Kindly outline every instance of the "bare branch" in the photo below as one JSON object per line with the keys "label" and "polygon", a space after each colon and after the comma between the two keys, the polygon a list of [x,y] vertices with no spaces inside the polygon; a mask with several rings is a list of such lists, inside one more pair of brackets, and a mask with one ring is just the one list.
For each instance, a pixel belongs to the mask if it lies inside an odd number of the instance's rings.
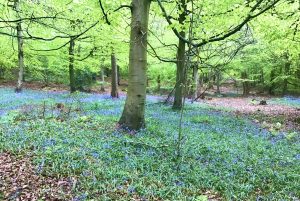
{"label": "bare branch", "polygon": [[103,14],[105,20],[108,25],[110,25],[111,24],[108,18],[108,16],[104,9],[103,5],[101,0],[99,0],[100,7]]}
{"label": "bare branch", "polygon": [[123,8],[129,8],[131,11],[133,7],[129,5],[121,5],[121,6],[114,10],[114,12],[116,12]]}
{"label": "bare branch", "polygon": [[[96,22],[82,32],[76,35],[73,35],[69,37],[73,39],[72,40],[75,40],[79,38],[90,30],[94,27],[100,22],[98,21]],[[30,50],[39,51],[53,51],[58,50],[66,46],[70,43],[71,40],[70,39],[69,41],[58,47],[53,49],[43,49],[45,50],[41,49],[43,50],[39,49],[32,49]]]}

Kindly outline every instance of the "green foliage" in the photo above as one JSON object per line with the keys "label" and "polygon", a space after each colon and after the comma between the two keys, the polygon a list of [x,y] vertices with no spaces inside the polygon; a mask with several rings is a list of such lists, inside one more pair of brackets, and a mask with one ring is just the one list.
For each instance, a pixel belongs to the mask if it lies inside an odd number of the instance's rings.
{"label": "green foliage", "polygon": [[75,73],[76,88],[81,91],[85,91],[89,90],[92,85],[96,82],[96,78],[97,74],[86,69],[81,69],[83,70],[76,70]]}
{"label": "green foliage", "polygon": [[199,196],[194,200],[197,201],[208,201],[208,197],[203,195]]}
{"label": "green foliage", "polygon": [[[92,2],[88,0],[74,1],[70,3],[54,0],[47,2],[47,6],[35,1],[21,1],[21,12],[17,13],[2,0],[0,6],[1,20],[12,20],[20,18],[30,18],[34,12],[34,17],[49,16],[57,16],[53,19],[22,20],[24,38],[25,66],[26,80],[40,81],[47,85],[54,82],[68,84],[68,64],[69,60],[68,49],[69,36],[81,33],[98,20],[99,23],[75,41],[75,69],[80,72],[78,76],[81,80],[79,88],[90,86],[90,79],[81,79],[81,74],[98,73],[101,67],[110,67],[110,55],[113,50],[116,54],[123,78],[127,77],[129,47],[128,49],[130,22],[130,12],[129,8],[123,8],[116,12],[110,12],[121,6],[119,1],[103,1],[103,6],[111,25],[106,24],[98,2]],[[251,86],[260,90],[278,93],[282,93],[283,82],[288,78],[288,91],[292,93],[299,93],[299,33],[295,32],[297,23],[295,23],[299,17],[297,1],[288,1],[277,5],[276,9],[277,13],[272,15],[267,13],[251,23],[248,29],[244,28],[239,32],[225,40],[206,45],[200,48],[199,52],[201,73],[210,74],[220,70],[224,79],[229,77],[239,79],[242,71],[247,71],[249,79],[254,81]],[[188,31],[190,25],[191,15],[187,15],[187,18],[183,24],[179,24],[176,19],[184,11],[177,6],[177,1],[163,3],[173,22],[172,27],[166,22],[157,3],[152,3],[149,27],[149,42],[153,48],[148,48],[148,77],[150,81],[151,88],[155,88],[157,76],[161,75],[161,85],[166,88],[173,87],[175,83],[175,63],[168,63],[158,62],[157,56],[164,59],[174,61],[176,57],[178,39],[170,28]],[[249,1],[249,5],[241,0],[228,0],[220,2],[210,1],[198,1],[187,2],[187,8],[191,11],[193,2],[195,11],[193,29],[193,37],[201,40],[205,40],[214,35],[218,35],[227,32],[232,27],[240,23],[247,15],[255,1]],[[15,23],[0,22],[0,79],[15,80],[17,73],[17,43],[14,29]],[[230,65],[225,64],[230,54],[242,43],[252,40],[256,42],[239,52]],[[287,73],[282,70],[287,60],[283,55],[288,52],[288,61],[292,65]],[[122,5],[130,5],[130,0],[122,1]],[[37,51],[37,50],[59,49],[51,51]],[[57,36],[54,40],[40,40],[43,39],[50,39]],[[196,63],[198,57],[191,59]]]}
{"label": "green foliage", "polygon": [[191,121],[194,123],[213,123],[211,119],[207,116],[196,116],[192,118],[191,117]]}

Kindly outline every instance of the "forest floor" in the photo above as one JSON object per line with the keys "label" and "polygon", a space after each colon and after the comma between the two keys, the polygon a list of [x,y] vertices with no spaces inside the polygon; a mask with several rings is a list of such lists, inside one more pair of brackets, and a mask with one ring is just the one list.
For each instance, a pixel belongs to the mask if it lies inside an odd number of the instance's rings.
{"label": "forest floor", "polygon": [[178,161],[177,154],[179,111],[173,111],[170,105],[161,104],[162,97],[148,96],[146,114],[147,128],[135,134],[130,134],[118,129],[116,124],[121,113],[125,98],[122,94],[120,99],[111,99],[109,94],[94,94],[78,93],[71,95],[66,91],[58,91],[25,90],[20,94],[15,94],[12,87],[0,87],[0,200],[107,200],[247,200],[300,200],[300,138],[298,126],[300,99],[291,97],[267,99],[267,105],[258,105],[261,98],[214,98],[193,104],[188,101],[184,113],[182,145],[180,150],[182,157]]}
{"label": "forest floor", "polygon": [[[285,130],[296,130],[300,131],[300,99],[295,97],[285,97],[281,98],[275,97],[276,98],[267,97],[269,98],[256,96],[257,97],[245,97],[223,98],[225,97],[218,98],[214,98],[210,100],[206,100],[202,101],[202,102],[214,107],[219,107],[227,109],[233,111],[235,115],[244,115],[253,119],[256,123],[260,123],[266,127],[273,128],[277,125],[282,124],[280,129]],[[259,102],[263,100],[266,101],[266,105],[261,105]]]}

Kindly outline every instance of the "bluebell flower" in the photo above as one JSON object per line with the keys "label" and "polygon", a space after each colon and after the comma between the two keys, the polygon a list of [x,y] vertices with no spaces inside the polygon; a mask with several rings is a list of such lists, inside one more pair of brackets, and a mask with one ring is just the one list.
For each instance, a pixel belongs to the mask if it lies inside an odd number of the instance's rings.
{"label": "bluebell flower", "polygon": [[87,196],[88,195],[84,193],[84,194],[81,195],[74,198],[72,201],[82,201],[86,200]]}
{"label": "bluebell flower", "polygon": [[128,191],[129,194],[131,194],[135,192],[136,190],[134,186],[129,186],[127,191]]}
{"label": "bluebell flower", "polygon": [[104,143],[102,146],[102,148],[107,149],[111,149],[111,145],[108,143]]}
{"label": "bluebell flower", "polygon": [[36,172],[36,174],[40,174],[42,171],[44,166],[45,160],[46,159],[42,159],[41,163],[38,165]]}
{"label": "bluebell flower", "polygon": [[295,159],[300,160],[300,154],[297,154],[295,157]]}
{"label": "bluebell flower", "polygon": [[123,190],[123,186],[122,185],[118,185],[117,188],[117,190]]}
{"label": "bluebell flower", "polygon": [[176,186],[184,186],[184,182],[182,181],[176,180],[175,183]]}
{"label": "bluebell flower", "polygon": [[92,152],[91,155],[96,159],[100,158],[99,157],[99,153],[96,152]]}

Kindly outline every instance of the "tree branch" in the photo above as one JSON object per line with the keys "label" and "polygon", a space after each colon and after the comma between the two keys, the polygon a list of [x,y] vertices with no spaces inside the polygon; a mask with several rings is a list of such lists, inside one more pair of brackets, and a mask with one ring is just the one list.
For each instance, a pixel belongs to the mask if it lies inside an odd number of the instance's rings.
{"label": "tree branch", "polygon": [[116,12],[123,8],[129,8],[131,11],[133,8],[133,7],[129,5],[121,5],[121,6],[114,10],[114,12]]}
{"label": "tree branch", "polygon": [[[219,34],[213,36],[208,39],[204,39],[199,43],[193,43],[181,36],[177,29],[172,26],[172,30],[177,37],[184,42],[188,44],[190,44],[195,47],[199,47],[211,42],[214,42],[223,40],[227,38],[241,30],[243,26],[253,19],[259,16],[267,11],[276,5],[280,0],[274,0],[271,4],[267,6],[256,14],[252,14],[263,4],[264,0],[258,0],[256,4],[252,7],[247,16],[242,22],[233,28],[228,31],[227,33]],[[163,14],[169,25],[173,25],[173,24],[166,11],[162,4],[162,0],[157,0],[159,6]]]}
{"label": "tree branch", "polygon": [[[91,29],[96,26],[99,22],[100,21],[97,21],[85,30],[82,32],[76,35],[69,36],[69,38],[72,38],[74,40],[78,39],[78,38],[86,33]],[[53,51],[58,50],[66,46],[70,43],[70,39],[69,41],[65,43],[57,48],[51,49],[47,49],[43,50],[39,49],[32,49],[30,50],[39,51]]]}
{"label": "tree branch", "polygon": [[104,17],[106,23],[109,25],[111,24],[109,20],[106,12],[105,11],[101,0],[99,0],[100,7]]}

